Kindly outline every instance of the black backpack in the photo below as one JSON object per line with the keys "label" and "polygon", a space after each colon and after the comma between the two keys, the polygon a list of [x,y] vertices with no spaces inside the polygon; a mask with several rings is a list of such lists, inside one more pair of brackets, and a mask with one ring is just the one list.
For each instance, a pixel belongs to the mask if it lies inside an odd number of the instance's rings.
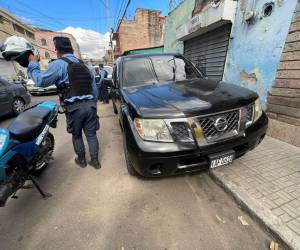
{"label": "black backpack", "polygon": [[[91,95],[93,94],[92,81],[92,77],[89,69],[80,59],[78,62],[74,62],[67,58],[60,58],[64,61],[68,63],[68,69],[67,67],[69,83],[68,90],[68,95],[69,97],[76,96]],[[66,95],[64,99],[68,98]]]}

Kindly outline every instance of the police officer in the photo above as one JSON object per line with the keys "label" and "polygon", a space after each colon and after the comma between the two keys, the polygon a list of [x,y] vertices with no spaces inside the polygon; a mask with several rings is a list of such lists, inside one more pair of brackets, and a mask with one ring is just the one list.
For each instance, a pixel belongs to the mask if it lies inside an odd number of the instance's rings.
{"label": "police officer", "polygon": [[31,54],[29,57],[28,74],[38,87],[46,87],[55,84],[60,92],[60,100],[65,109],[67,122],[67,131],[72,134],[72,139],[75,152],[77,155],[74,162],[81,167],[86,167],[85,148],[82,133],[83,130],[84,132],[88,143],[91,160],[87,163],[97,169],[101,168],[98,157],[99,147],[98,139],[95,132],[99,129],[99,119],[97,115],[97,108],[96,104],[97,98],[97,90],[94,73],[80,60],[73,55],[73,49],[69,38],[65,37],[54,37],[53,41],[54,43],[58,59],[50,63],[47,71],[41,72],[40,67],[38,62],[39,58]]}
{"label": "police officer", "polygon": [[104,69],[104,65],[103,64],[99,64],[100,76],[101,76],[100,85],[101,96],[103,101],[103,104],[108,104],[109,102],[109,98],[108,87],[104,80],[108,76],[108,72]]}

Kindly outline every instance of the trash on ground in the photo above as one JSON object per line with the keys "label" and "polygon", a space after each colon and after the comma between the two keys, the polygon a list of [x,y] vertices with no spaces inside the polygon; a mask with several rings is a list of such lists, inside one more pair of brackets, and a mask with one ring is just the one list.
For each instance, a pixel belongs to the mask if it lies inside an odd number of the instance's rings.
{"label": "trash on ground", "polygon": [[272,241],[270,245],[270,249],[273,250],[279,250],[279,244],[276,242]]}
{"label": "trash on ground", "polygon": [[238,216],[239,221],[240,221],[243,226],[248,226],[249,225],[245,218],[242,216]]}
{"label": "trash on ground", "polygon": [[216,214],[216,218],[221,222],[224,224],[226,223],[226,221],[220,217],[220,216]]}

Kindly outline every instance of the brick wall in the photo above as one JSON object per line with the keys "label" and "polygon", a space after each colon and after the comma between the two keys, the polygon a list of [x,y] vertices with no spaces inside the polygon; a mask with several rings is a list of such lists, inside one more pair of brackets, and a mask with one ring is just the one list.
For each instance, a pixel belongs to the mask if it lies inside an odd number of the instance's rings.
{"label": "brick wall", "polygon": [[128,50],[143,48],[152,47],[157,47],[163,45],[164,25],[165,18],[161,16],[161,12],[159,11],[153,10],[137,9],[133,20],[123,20],[119,27],[117,39],[117,44],[121,53]]}
{"label": "brick wall", "polygon": [[270,118],[270,125],[269,134],[274,137],[300,147],[300,5],[299,2],[294,14],[293,20],[290,26],[289,33],[286,41],[277,72],[275,83],[269,93],[268,98],[268,104],[267,111]]}

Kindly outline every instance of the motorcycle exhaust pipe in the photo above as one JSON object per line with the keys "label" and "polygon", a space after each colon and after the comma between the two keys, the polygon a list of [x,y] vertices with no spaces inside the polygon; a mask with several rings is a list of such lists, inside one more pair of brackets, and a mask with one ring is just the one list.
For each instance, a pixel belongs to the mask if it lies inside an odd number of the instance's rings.
{"label": "motorcycle exhaust pipe", "polygon": [[0,207],[4,207],[8,199],[14,192],[13,185],[10,183],[4,185],[0,185]]}

